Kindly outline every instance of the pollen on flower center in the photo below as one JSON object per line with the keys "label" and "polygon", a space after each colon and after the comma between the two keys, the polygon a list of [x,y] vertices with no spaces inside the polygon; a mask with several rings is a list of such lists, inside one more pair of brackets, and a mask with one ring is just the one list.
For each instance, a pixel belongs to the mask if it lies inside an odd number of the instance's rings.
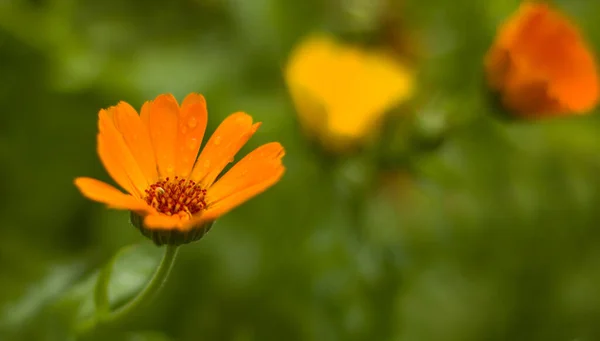
{"label": "pollen on flower center", "polygon": [[145,200],[147,204],[153,207],[159,212],[170,216],[173,215],[190,216],[195,214],[206,208],[205,196],[207,190],[202,188],[193,181],[176,177],[172,180],[167,177],[163,180],[157,182],[145,190]]}

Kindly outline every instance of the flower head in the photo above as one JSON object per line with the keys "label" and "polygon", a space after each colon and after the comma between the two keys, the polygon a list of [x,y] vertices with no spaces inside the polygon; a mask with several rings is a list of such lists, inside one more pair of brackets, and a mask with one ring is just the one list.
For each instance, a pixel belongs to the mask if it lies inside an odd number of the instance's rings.
{"label": "flower head", "polygon": [[484,62],[489,86],[499,93],[503,106],[519,115],[530,116],[561,115],[573,113],[584,113],[593,109],[597,102],[599,88],[596,64],[590,49],[586,44],[573,23],[558,11],[550,8],[547,4],[525,1],[521,5],[518,11],[499,28],[496,39],[486,56]]}
{"label": "flower head", "polygon": [[171,94],[161,95],[143,105],[140,114],[129,104],[122,102],[99,113],[98,154],[105,168],[114,181],[129,194],[125,194],[110,185],[94,179],[82,177],[76,179],[75,183],[84,196],[116,209],[131,210],[132,222],[147,236],[152,238],[156,244],[183,244],[201,238],[215,219],[278,182],[285,170],[282,164],[283,148],[278,142],[268,143],[257,148],[241,160],[219,179],[219,175],[259,127],[261,123],[254,123],[250,116],[241,112],[232,114],[223,121],[198,155],[207,124],[207,111],[205,99],[202,95],[192,93],[186,97],[180,105]]}
{"label": "flower head", "polygon": [[316,35],[306,39],[293,51],[287,65],[285,76],[287,84],[302,124],[308,131],[314,134],[330,149],[344,149],[361,140],[369,134],[387,111],[412,95],[414,78],[411,72],[389,55],[381,51],[370,51],[354,46],[340,43],[327,35]]}

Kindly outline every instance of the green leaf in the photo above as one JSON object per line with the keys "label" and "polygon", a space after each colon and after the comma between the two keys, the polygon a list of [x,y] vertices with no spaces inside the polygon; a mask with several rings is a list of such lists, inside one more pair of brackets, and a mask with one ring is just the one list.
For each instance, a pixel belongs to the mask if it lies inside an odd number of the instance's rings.
{"label": "green leaf", "polygon": [[108,294],[108,288],[114,264],[116,257],[113,257],[109,263],[103,268],[100,271],[97,278],[94,293],[94,301],[97,315],[102,315],[106,314],[110,312],[110,304]]}
{"label": "green leaf", "polygon": [[127,333],[125,339],[124,337],[124,341],[168,341],[172,340],[171,338],[166,335],[162,333],[151,331],[145,331],[143,332],[139,332]]}
{"label": "green leaf", "polygon": [[72,263],[52,266],[48,274],[30,286],[20,298],[4,306],[0,312],[0,336],[4,332],[21,330],[25,326],[31,323],[44,308],[50,303],[54,301],[61,292],[66,292],[71,284],[82,274],[83,265],[80,261]]}
{"label": "green leaf", "polygon": [[68,309],[73,308],[75,316],[74,323],[79,323],[93,316],[95,309],[106,312],[111,308],[116,307],[141,290],[152,275],[162,256],[162,250],[149,243],[144,243],[138,245],[128,246],[119,250],[103,269],[97,271],[73,287],[55,305],[57,309]]}

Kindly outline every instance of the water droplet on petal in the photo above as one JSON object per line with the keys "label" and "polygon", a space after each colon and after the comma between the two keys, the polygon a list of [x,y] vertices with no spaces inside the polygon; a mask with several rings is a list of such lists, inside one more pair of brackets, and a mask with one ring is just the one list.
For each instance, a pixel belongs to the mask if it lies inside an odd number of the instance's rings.
{"label": "water droplet on petal", "polygon": [[198,143],[198,142],[197,138],[191,138],[188,143],[188,147],[193,150],[197,147]]}
{"label": "water droplet on petal", "polygon": [[218,137],[215,137],[214,143],[215,145],[219,145],[220,144],[222,139],[221,136],[216,136]]}
{"label": "water droplet on petal", "polygon": [[195,126],[196,128],[197,123],[197,119],[193,116],[189,118],[187,124],[188,122],[188,126],[193,129]]}

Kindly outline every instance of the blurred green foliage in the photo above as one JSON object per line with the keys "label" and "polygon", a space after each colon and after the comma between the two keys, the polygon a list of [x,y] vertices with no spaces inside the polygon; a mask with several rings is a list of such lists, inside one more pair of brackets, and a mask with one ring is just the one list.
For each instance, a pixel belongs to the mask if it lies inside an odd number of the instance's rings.
{"label": "blurred green foliage", "polygon": [[[600,340],[600,291],[600,119],[595,115],[525,123],[499,119],[483,87],[481,61],[499,23],[517,7],[518,0],[403,1],[398,8],[424,51],[420,64],[420,91],[412,106],[421,128],[447,132],[438,148],[406,157],[401,170],[393,162],[384,172],[372,169],[373,154],[342,160],[323,156],[300,132],[281,76],[287,54],[296,41],[311,31],[370,27],[369,9],[381,10],[358,1],[208,0],[146,1],[5,0],[0,2],[0,104],[0,180],[2,228],[0,246],[0,340],[69,340],[68,329],[76,313],[90,308],[90,277],[124,245],[152,246],[128,222],[128,212],[110,211],[81,197],[72,183],[76,176],[86,175],[109,181],[95,153],[97,111],[124,99],[136,107],[160,93],[171,92],[180,100],[192,90],[205,94],[209,107],[209,132],[230,112],[244,110],[265,123],[243,152],[274,139],[285,145],[287,173],[278,185],[219,220],[202,241],[184,247],[162,294],[123,330],[104,330],[98,339],[129,340]],[[589,0],[554,1],[575,19],[592,45],[600,52],[600,3]],[[120,275],[127,276],[115,290],[124,296],[136,290],[161,249],[151,249],[149,257],[134,257]]]}

